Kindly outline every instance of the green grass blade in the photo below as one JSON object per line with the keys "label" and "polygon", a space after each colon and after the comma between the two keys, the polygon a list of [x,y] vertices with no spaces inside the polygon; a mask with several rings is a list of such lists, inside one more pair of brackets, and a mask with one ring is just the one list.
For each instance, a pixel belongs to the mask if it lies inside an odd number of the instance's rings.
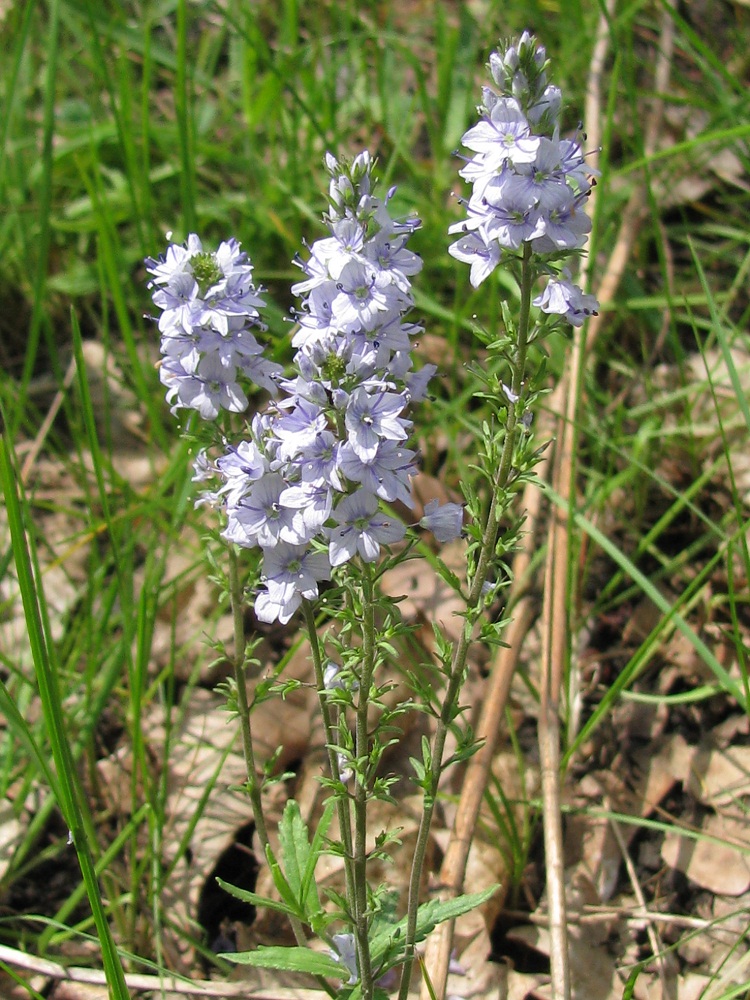
{"label": "green grass blade", "polygon": [[44,603],[44,598],[31,535],[28,531],[24,510],[29,515],[17,488],[18,479],[7,436],[3,435],[0,445],[0,482],[4,493],[12,547],[41,701],[58,778],[59,804],[76,850],[101,946],[104,967],[113,997],[117,1000],[129,1000],[123,969],[106,917],[87,831],[84,801],[70,747],[67,727],[62,705],[57,671]]}
{"label": "green grass blade", "polygon": [[59,23],[59,0],[52,0],[49,4],[49,31],[47,41],[48,62],[45,73],[42,160],[42,177],[39,204],[39,229],[36,245],[36,266],[33,281],[33,307],[22,374],[12,422],[13,438],[23,419],[28,390],[37,356],[41,332],[45,324],[44,307],[49,260],[51,233],[53,141],[55,127],[55,104]]}

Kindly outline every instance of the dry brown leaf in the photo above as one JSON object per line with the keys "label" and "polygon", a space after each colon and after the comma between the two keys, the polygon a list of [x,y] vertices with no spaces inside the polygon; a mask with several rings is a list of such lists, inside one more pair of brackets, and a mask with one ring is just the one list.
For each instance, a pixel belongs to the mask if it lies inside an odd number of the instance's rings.
{"label": "dry brown leaf", "polygon": [[446,996],[481,999],[501,996],[500,989],[507,977],[506,970],[501,966],[488,960],[492,949],[488,929],[488,920],[483,911],[475,910],[462,916],[456,921],[454,939],[454,949],[455,959],[452,963],[447,982]]}
{"label": "dry brown leaf", "polygon": [[[200,809],[201,815],[189,840],[190,854],[178,862],[164,888],[162,902],[173,923],[201,935],[196,923],[201,890],[221,854],[233,840],[235,832],[251,822],[252,814],[247,796],[233,788],[247,780],[244,760],[237,747],[237,728],[235,722],[227,712],[224,699],[217,695],[197,688],[192,694],[176,733],[172,734],[169,762],[168,794],[165,808],[166,820],[164,832],[164,864],[170,864],[181,841]],[[155,717],[146,729],[153,743],[163,739],[163,724]],[[215,782],[207,801],[202,807],[201,800],[207,788]],[[179,941],[174,941],[174,948],[179,950]]]}
{"label": "dry brown leaf", "polygon": [[97,340],[84,340],[81,347],[86,377],[98,430],[102,440],[114,442],[117,452],[127,453],[143,435],[143,416],[135,395],[127,385],[124,376],[111,353]]}
{"label": "dry brown leaf", "polygon": [[688,791],[704,804],[725,812],[729,807],[738,819],[747,815],[747,804],[739,801],[750,796],[750,746],[737,746],[723,750],[703,748],[694,754],[686,787]]}
{"label": "dry brown leaf", "polygon": [[679,1000],[706,1000],[707,995],[706,991],[712,981],[711,977],[695,972],[689,972],[687,975],[678,977],[678,992]]}
{"label": "dry brown leaf", "polygon": [[84,983],[63,981],[56,984],[49,995],[52,1000],[107,1000],[111,994],[106,986],[102,986]]}
{"label": "dry brown leaf", "polygon": [[416,503],[414,511],[414,518],[418,519],[422,516],[425,506],[432,500],[437,500],[441,505],[447,502],[462,502],[462,497],[447,489],[443,480],[421,472],[412,480],[412,496]]}
{"label": "dry brown leaf", "polygon": [[[85,563],[89,545],[79,544],[75,536],[80,530],[80,522],[66,511],[52,511],[39,521],[39,537],[43,540],[37,551],[49,617],[51,637],[57,641],[63,638],[65,627],[65,619],[79,598],[79,586],[86,576]],[[0,624],[0,650],[19,671],[26,672],[33,668],[29,634],[14,568],[12,562],[0,580],[0,603],[4,607]],[[11,544],[5,506],[0,504],[0,547],[7,552]],[[70,479],[61,472],[55,475],[47,464],[46,468],[62,492],[57,494],[57,503],[66,495],[66,488],[72,490]]]}
{"label": "dry brown leaf", "polygon": [[[747,848],[748,822],[721,815],[710,815],[705,817],[700,831],[712,840],[697,840],[683,836],[676,832],[667,832],[660,852],[666,865],[676,868],[702,887],[712,892],[732,896],[738,896],[750,889],[750,858],[733,844],[744,844]],[[730,843],[716,843],[717,839]]]}
{"label": "dry brown leaf", "polygon": [[[583,924],[569,927],[569,952],[572,995],[573,1000],[603,1000],[620,995],[621,989],[614,958],[605,947],[598,948],[593,925]],[[549,957],[550,951],[550,937],[547,928],[536,925],[523,925],[508,931],[507,936]],[[549,984],[544,984],[535,991],[535,996],[546,997],[551,996]]]}
{"label": "dry brown leaf", "polygon": [[[420,558],[410,560],[385,573],[381,579],[383,593],[393,598],[405,597],[399,605],[405,620],[420,620],[430,625],[434,622],[440,625],[448,640],[455,641],[461,633],[464,619],[460,617],[465,610],[465,602],[443,580],[428,561]],[[461,580],[465,580],[466,562],[466,543],[460,539],[443,546],[441,557],[445,563]]]}
{"label": "dry brown leaf", "polygon": [[645,772],[645,783],[640,783],[642,804],[641,815],[646,818],[678,781],[684,783],[687,779],[696,748],[689,746],[680,734],[674,733],[664,739],[660,745],[647,747],[647,752],[639,755],[638,762]]}
{"label": "dry brown leaf", "polygon": [[[637,759],[639,766],[634,787],[629,787],[616,770],[595,772],[583,776],[578,784],[576,804],[603,807],[632,816],[648,817],[678,781],[686,780],[694,751],[679,734],[674,734],[657,743],[658,751],[652,743]],[[566,827],[565,849],[568,881],[579,895],[577,905],[606,903],[616,890],[623,858],[609,819],[582,811],[569,817]],[[623,825],[621,832],[626,844],[631,841],[637,830],[635,825]],[[570,902],[571,913],[577,908]]]}
{"label": "dry brown leaf", "polygon": [[522,973],[511,967],[507,971],[507,981],[506,986],[507,992],[504,997],[501,993],[502,1000],[531,1000],[541,996],[539,990],[549,977],[540,974]]}
{"label": "dry brown leaf", "polygon": [[714,746],[721,749],[737,744],[741,739],[750,735],[750,715],[737,713],[727,717],[724,721],[714,726],[711,735]]}
{"label": "dry brown leaf", "polygon": [[[694,203],[717,186],[717,179],[746,191],[748,187],[746,173],[741,160],[732,149],[715,144],[703,149],[704,162],[701,169],[696,168],[694,158],[669,158],[663,165],[654,187],[659,204],[665,206]],[[671,103],[666,106],[664,112],[665,126],[662,130],[659,145],[661,149],[669,148],[677,142],[697,137],[711,125],[709,113],[692,106]]]}

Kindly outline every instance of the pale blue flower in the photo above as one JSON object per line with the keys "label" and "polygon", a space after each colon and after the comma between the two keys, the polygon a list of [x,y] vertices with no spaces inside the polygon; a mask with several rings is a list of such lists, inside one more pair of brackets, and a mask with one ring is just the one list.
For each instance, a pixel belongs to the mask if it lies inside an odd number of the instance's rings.
{"label": "pale blue flower", "polygon": [[354,451],[363,462],[373,458],[382,439],[402,441],[408,437],[407,427],[410,423],[399,416],[407,403],[403,395],[389,392],[382,392],[370,394],[363,388],[357,388],[349,399],[346,410],[345,422],[349,441]]}
{"label": "pale blue flower", "polygon": [[228,505],[232,506],[238,504],[251,488],[253,483],[262,477],[268,470],[268,461],[254,441],[241,441],[235,446],[229,446],[226,453],[216,461],[216,470],[224,480],[224,486],[218,491],[224,495]]}
{"label": "pale blue flower", "polygon": [[348,985],[354,985],[359,979],[358,970],[355,939],[353,933],[340,933],[332,936],[332,943],[334,944],[335,950],[330,951],[331,956],[341,964],[349,975],[348,981]]}
{"label": "pale blue flower", "polygon": [[303,598],[313,600],[318,597],[318,582],[330,579],[330,564],[326,553],[313,551],[305,546],[296,546],[281,542],[276,547],[264,551],[263,570],[263,579],[266,589],[257,595],[255,605],[256,614],[260,620],[268,622],[279,621],[285,625],[299,607]]}
{"label": "pale blue flower", "polygon": [[366,562],[375,562],[379,557],[381,544],[390,544],[401,540],[405,534],[405,526],[400,521],[380,511],[377,497],[367,491],[360,489],[342,499],[333,512],[333,517],[339,526],[331,530],[329,548],[330,561],[332,566],[336,567],[350,560],[357,554]]}
{"label": "pale blue flower", "polygon": [[441,506],[436,498],[426,504],[423,516],[418,524],[431,532],[439,542],[444,543],[452,541],[460,536],[463,525],[463,506],[453,503],[447,503]]}
{"label": "pale blue flower", "polygon": [[[470,284],[475,288],[480,286],[499,264],[502,258],[502,251],[498,243],[484,238],[481,232],[467,232],[457,241],[448,248],[449,254],[460,261],[471,265],[470,276]],[[458,228],[452,226],[448,232],[463,231],[463,223]]]}
{"label": "pale blue flower", "polygon": [[500,98],[494,104],[489,115],[467,131],[462,138],[462,145],[483,155],[486,169],[490,172],[499,170],[507,160],[515,164],[534,162],[540,138],[532,135],[528,123],[517,101],[512,98]]}
{"label": "pale blue flower", "polygon": [[369,459],[365,461],[355,452],[350,442],[343,443],[340,453],[341,472],[350,480],[361,484],[365,490],[389,502],[400,501],[410,508],[414,505],[411,489],[411,479],[417,472],[416,453],[399,442],[383,440]]}
{"label": "pale blue flower", "polygon": [[543,292],[533,300],[533,304],[546,313],[564,316],[568,322],[577,327],[582,325],[588,317],[597,313],[599,304],[595,296],[585,293],[570,278],[570,273],[564,268],[559,278],[551,278]]}
{"label": "pale blue flower", "polygon": [[286,486],[284,479],[279,473],[268,473],[252,485],[240,502],[228,509],[228,523],[222,535],[228,540],[245,547],[259,546],[267,550],[282,542],[297,544],[307,540],[300,537],[299,528],[295,523],[294,509],[282,506],[280,498]]}
{"label": "pale blue flower", "polygon": [[192,372],[186,371],[179,362],[167,360],[159,367],[160,379],[168,388],[167,397],[172,413],[183,407],[197,410],[203,420],[214,421],[222,409],[242,413],[247,407],[248,401],[236,378],[236,368],[232,365],[225,365],[216,352],[200,357]]}
{"label": "pale blue flower", "polygon": [[248,329],[252,326],[261,327],[258,309],[264,304],[252,282],[252,265],[236,240],[225,241],[213,252],[205,251],[197,234],[190,234],[184,246],[170,244],[162,258],[146,258],[146,267],[152,278],[150,286],[154,303],[161,311],[158,323],[162,335],[161,350],[165,357],[160,370],[161,381],[168,387],[167,398],[174,412],[183,407],[197,410],[203,419],[214,420],[222,409],[239,412],[247,408],[248,401],[236,378],[238,373],[273,393],[280,366],[261,358],[262,349]]}

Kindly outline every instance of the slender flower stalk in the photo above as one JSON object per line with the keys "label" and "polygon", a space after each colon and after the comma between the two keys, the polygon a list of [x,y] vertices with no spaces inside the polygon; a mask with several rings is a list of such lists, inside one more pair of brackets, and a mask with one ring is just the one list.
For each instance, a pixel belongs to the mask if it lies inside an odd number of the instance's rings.
{"label": "slender flower stalk", "polygon": [[[405,940],[405,955],[398,1000],[407,1000],[415,951],[419,895],[427,847],[437,799],[439,779],[442,773],[446,741],[459,699],[459,692],[465,676],[467,657],[472,643],[476,637],[476,624],[484,605],[482,594],[493,565],[499,530],[498,507],[509,481],[513,455],[518,443],[518,423],[515,407],[509,407],[500,462],[493,479],[493,489],[471,588],[467,598],[467,619],[453,650],[448,682],[432,743],[429,783],[424,792],[424,804],[419,826],[410,876],[407,910],[408,918]],[[512,394],[520,399],[526,366],[532,281],[528,263],[531,250],[525,248],[521,284],[521,305],[518,330],[511,369]]]}
{"label": "slender flower stalk", "polygon": [[228,556],[230,603],[233,621],[234,645],[233,667],[237,704],[237,708],[247,775],[246,787],[252,806],[258,838],[265,852],[270,843],[262,804],[260,785],[255,757],[250,713],[246,685],[246,659],[247,643],[244,624],[244,601],[238,557],[236,552],[230,545]]}
{"label": "slender flower stalk", "polygon": [[362,574],[363,640],[362,672],[359,684],[356,720],[355,754],[358,762],[362,762],[363,773],[357,774],[354,793],[355,837],[355,890],[357,901],[357,924],[355,930],[363,996],[372,996],[373,984],[373,975],[370,957],[369,940],[367,857],[367,806],[371,793],[369,755],[369,719],[370,695],[375,668],[376,654],[374,617],[375,597],[371,570],[366,563]]}
{"label": "slender flower stalk", "polygon": [[[331,689],[326,680],[324,662],[317,634],[317,629],[313,605],[306,600],[301,603],[306,629],[311,642],[311,655],[316,681],[316,685],[323,722],[329,768],[332,779],[339,777],[339,763],[336,751],[336,728],[333,723],[327,691]],[[354,867],[354,855],[350,813],[346,799],[342,796],[337,796],[336,801],[346,878],[346,888],[349,911],[353,916],[357,911],[357,903],[354,891],[355,880]]]}
{"label": "slender flower stalk", "polygon": [[526,412],[527,354],[529,342],[547,332],[541,323],[531,324],[532,291],[538,277],[547,276],[546,289],[532,301],[544,314],[562,317],[575,326],[597,310],[596,300],[574,285],[566,268],[556,271],[557,262],[581,248],[592,225],[582,208],[591,186],[578,141],[559,138],[560,91],[546,82],[547,55],[534,37],[525,32],[518,43],[490,55],[490,71],[500,93],[485,87],[481,121],[464,135],[463,144],[475,153],[459,173],[474,186],[466,206],[468,219],[450,228],[463,236],[449,248],[453,257],[471,265],[470,281],[476,287],[486,280],[495,268],[504,262],[517,277],[520,295],[519,318],[514,326],[510,360],[510,387],[500,387],[506,400],[496,399],[496,411],[505,413],[502,446],[495,472],[490,476],[491,494],[467,599],[466,623],[455,645],[448,670],[448,682],[437,724],[424,786],[424,803],[410,879],[404,964],[398,1000],[406,1000],[410,984],[416,940],[419,889],[449,727],[454,718],[469,651],[484,603],[482,595],[495,566],[500,521],[512,501],[511,480],[519,478],[514,463],[525,429],[519,418]]}

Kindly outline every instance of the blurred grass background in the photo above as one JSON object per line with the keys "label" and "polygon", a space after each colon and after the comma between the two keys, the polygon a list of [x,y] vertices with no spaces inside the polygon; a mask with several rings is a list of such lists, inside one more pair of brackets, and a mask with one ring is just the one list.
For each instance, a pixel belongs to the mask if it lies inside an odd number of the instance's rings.
{"label": "blurred grass background", "polygon": [[[286,359],[290,284],[300,276],[291,258],[321,234],[326,150],[343,157],[367,148],[377,157],[383,185],[398,184],[394,214],[417,214],[424,223],[414,242],[426,264],[415,286],[429,352],[445,374],[418,430],[428,468],[437,471],[435,450],[448,449],[447,477],[470,476],[461,434],[467,425],[465,360],[474,316],[491,329],[497,324],[503,280],[472,291],[464,268],[446,255],[448,225],[460,216],[457,148],[481,98],[487,56],[496,43],[527,28],[537,33],[552,60],[551,78],[564,89],[566,128],[574,131],[582,113],[599,3],[522,2],[240,2],[30,0],[0,4],[4,53],[0,75],[0,403],[7,446],[19,470],[59,390],[61,411],[44,431],[41,451],[67,469],[76,491],[33,488],[21,496],[32,551],[64,569],[71,550],[85,548],[85,586],[75,579],[75,603],[56,632],[41,620],[42,639],[53,660],[78,762],[93,769],[103,719],[128,731],[134,754],[131,826],[118,832],[124,871],[108,882],[109,911],[122,942],[146,950],[159,923],[157,858],[165,792],[158,769],[149,761],[139,720],[144,703],[163,696],[170,666],[155,679],[149,668],[156,615],[178,607],[179,582],[165,583],[166,554],[192,517],[186,446],[179,441],[153,370],[157,348],[142,260],[163,250],[167,231],[177,240],[196,230],[209,245],[234,234],[250,254],[267,295],[274,353]],[[592,244],[595,289],[634,184],[647,180],[648,210],[589,367],[579,414],[578,461],[582,515],[597,522],[624,490],[634,504],[614,543],[650,579],[675,581],[691,558],[690,601],[709,579],[717,557],[724,567],[724,619],[742,662],[748,569],[745,499],[736,484],[721,502],[699,493],[707,451],[732,468],[736,445],[718,426],[709,444],[693,416],[696,397],[714,398],[710,380],[690,389],[686,363],[696,351],[737,359],[748,348],[750,10],[742,3],[703,0],[674,9],[675,50],[669,92],[656,95],[652,70],[663,3],[616,4],[605,73],[602,172]],[[0,667],[6,724],[0,732],[0,791],[20,805],[39,778],[53,738],[32,711],[35,684],[26,655],[3,649]],[[85,382],[66,380],[71,358],[93,340],[120,366],[122,389],[139,415],[137,435],[159,477],[143,486],[131,481],[112,462],[119,447],[113,401],[104,391],[104,421],[95,418]],[[54,799],[42,793],[36,815],[2,874],[1,891],[20,881],[36,863],[61,857],[66,831],[50,828]],[[578,593],[588,594],[587,614],[620,608],[639,590],[616,566],[600,595],[596,545],[578,550]],[[656,154],[644,156],[643,122],[656,96],[666,103],[664,134]],[[77,519],[77,530],[59,544],[34,528],[41,516],[60,508]],[[678,425],[665,444],[665,394],[653,379],[662,364],[675,373],[668,404],[679,409]],[[0,909],[0,936],[38,948],[38,929],[19,928]],[[560,375],[567,345],[559,338],[550,345],[550,374]],[[2,613],[8,619],[18,599],[10,583],[2,591]],[[20,549],[5,544],[0,567],[5,577]],[[112,842],[89,816],[87,826],[102,850]],[[139,823],[148,823],[150,854],[136,837]],[[201,573],[201,555],[194,552],[184,574]],[[671,475],[665,479],[664,448],[672,449]],[[637,654],[622,686],[641,669]],[[748,425],[746,401],[738,416]]]}

